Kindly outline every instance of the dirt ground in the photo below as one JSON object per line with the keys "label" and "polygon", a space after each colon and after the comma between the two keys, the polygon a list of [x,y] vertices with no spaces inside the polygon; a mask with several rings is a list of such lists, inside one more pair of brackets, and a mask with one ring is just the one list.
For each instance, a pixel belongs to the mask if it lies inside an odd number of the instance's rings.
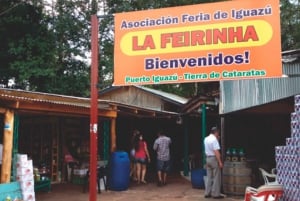
{"label": "dirt ground", "polygon": [[[160,187],[157,186],[154,175],[148,178],[148,184],[138,184],[134,182],[130,183],[128,190],[122,191],[109,191],[102,190],[101,194],[97,194],[97,201],[174,201],[178,200],[185,201],[202,201],[216,200],[204,198],[204,189],[196,189],[192,187],[191,182],[184,178],[179,174],[172,174],[169,178],[168,184],[166,186]],[[64,184],[52,184],[51,192],[36,192],[36,201],[64,201],[68,200],[73,201],[89,201],[89,192],[83,193],[83,186],[69,183]],[[223,201],[242,201],[244,197],[235,197],[227,196]]]}

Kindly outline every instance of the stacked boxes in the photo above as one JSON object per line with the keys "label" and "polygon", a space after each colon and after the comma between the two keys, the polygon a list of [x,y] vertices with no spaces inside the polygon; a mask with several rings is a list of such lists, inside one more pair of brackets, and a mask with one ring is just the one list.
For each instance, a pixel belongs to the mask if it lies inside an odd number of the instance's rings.
{"label": "stacked boxes", "polygon": [[17,180],[20,184],[22,193],[23,200],[26,201],[35,201],[34,182],[33,169],[33,165],[32,160],[28,160],[28,158],[26,154],[18,154],[17,157]]}
{"label": "stacked boxes", "polygon": [[279,183],[283,185],[284,190],[284,194],[282,198],[283,201],[292,201],[299,200],[300,196],[300,95],[295,96],[295,111],[291,115],[291,137],[286,139],[286,146],[279,146],[275,147],[275,152],[277,175],[277,179]]}

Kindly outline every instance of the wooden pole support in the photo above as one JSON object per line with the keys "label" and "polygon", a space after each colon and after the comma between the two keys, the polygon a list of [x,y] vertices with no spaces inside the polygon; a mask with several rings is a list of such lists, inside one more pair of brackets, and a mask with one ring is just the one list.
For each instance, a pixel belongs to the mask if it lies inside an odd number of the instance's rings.
{"label": "wooden pole support", "polygon": [[116,118],[112,118],[111,121],[111,152],[112,152],[116,151],[117,147],[116,146]]}
{"label": "wooden pole support", "polygon": [[10,182],[11,172],[12,157],[13,141],[13,132],[14,116],[14,112],[11,110],[6,110],[5,114],[4,123],[4,129],[3,148],[2,168],[1,171],[1,183],[8,183]]}

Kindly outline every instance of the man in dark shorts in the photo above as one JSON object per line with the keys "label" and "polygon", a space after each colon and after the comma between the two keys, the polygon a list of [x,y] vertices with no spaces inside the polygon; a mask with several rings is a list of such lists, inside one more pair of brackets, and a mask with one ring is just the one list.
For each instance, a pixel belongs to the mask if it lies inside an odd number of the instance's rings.
{"label": "man in dark shorts", "polygon": [[166,185],[167,175],[170,169],[170,151],[171,139],[163,134],[162,132],[158,132],[158,137],[155,141],[153,147],[157,154],[157,166],[158,182],[158,186]]}

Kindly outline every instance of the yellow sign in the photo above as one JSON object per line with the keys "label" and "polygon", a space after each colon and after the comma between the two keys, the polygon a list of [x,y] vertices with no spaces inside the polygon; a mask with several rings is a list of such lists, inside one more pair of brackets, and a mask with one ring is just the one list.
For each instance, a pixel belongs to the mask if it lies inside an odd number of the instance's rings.
{"label": "yellow sign", "polygon": [[279,4],[279,0],[269,1],[265,0],[259,1],[245,0],[241,1],[233,1],[177,7],[125,13],[119,13],[115,15],[115,36],[114,85],[137,85],[191,82],[212,81],[235,79],[278,77],[282,76],[281,58]]}

